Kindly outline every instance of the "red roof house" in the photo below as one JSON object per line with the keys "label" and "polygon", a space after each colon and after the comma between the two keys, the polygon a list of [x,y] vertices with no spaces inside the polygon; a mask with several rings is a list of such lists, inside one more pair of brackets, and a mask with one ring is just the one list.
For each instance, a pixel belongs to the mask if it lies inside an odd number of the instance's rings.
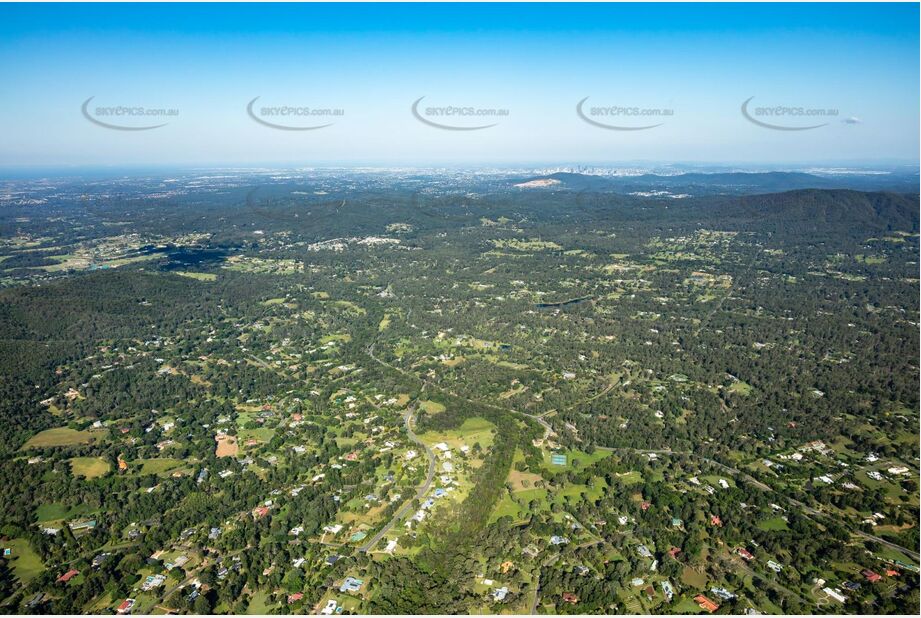
{"label": "red roof house", "polygon": [[568,592],[563,592],[562,597],[563,601],[569,603],[574,604],[578,602],[578,596],[572,593]]}
{"label": "red roof house", "polygon": [[864,569],[861,573],[870,583],[875,583],[881,580],[882,576],[877,573],[873,571],[868,569]]}
{"label": "red roof house", "polygon": [[79,574],[79,571],[75,569],[71,569],[57,578],[57,582],[63,582],[65,583],[75,576]]}
{"label": "red roof house", "polygon": [[694,601],[698,603],[699,607],[711,613],[719,609],[719,605],[714,602],[705,596],[701,594],[694,597]]}
{"label": "red roof house", "polygon": [[292,604],[302,599],[305,594],[299,592],[288,595],[287,600],[287,604]]}
{"label": "red roof house", "polygon": [[123,614],[128,613],[132,609],[135,604],[136,600],[132,598],[126,598],[117,608],[116,610],[118,614]]}

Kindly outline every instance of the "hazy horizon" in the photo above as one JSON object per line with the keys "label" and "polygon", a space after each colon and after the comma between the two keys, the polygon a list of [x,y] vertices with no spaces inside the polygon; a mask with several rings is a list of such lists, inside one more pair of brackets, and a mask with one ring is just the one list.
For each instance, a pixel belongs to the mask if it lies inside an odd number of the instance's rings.
{"label": "hazy horizon", "polygon": [[478,164],[470,162],[421,163],[392,161],[326,162],[289,161],[241,163],[226,162],[178,163],[95,164],[49,165],[0,165],[0,178],[7,177],[54,174],[70,175],[85,174],[126,174],[237,171],[241,172],[327,170],[344,171],[375,171],[382,172],[395,170],[442,171],[493,171],[550,170],[589,174],[595,174],[600,171],[619,172],[623,175],[673,173],[722,173],[731,172],[748,173],[791,172],[825,174],[919,173],[919,161],[901,160],[852,161],[747,162],[715,161],[649,161],[612,162],[598,161],[573,162],[531,161],[482,162]]}

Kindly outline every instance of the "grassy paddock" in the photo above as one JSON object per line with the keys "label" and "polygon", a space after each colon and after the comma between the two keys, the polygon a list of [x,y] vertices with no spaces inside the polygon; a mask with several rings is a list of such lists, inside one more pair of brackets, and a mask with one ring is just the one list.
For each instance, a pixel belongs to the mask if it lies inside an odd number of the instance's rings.
{"label": "grassy paddock", "polygon": [[90,443],[97,439],[95,435],[87,431],[79,431],[71,429],[67,427],[59,427],[46,430],[37,434],[28,440],[22,448],[24,449],[80,445]]}
{"label": "grassy paddock", "polygon": [[150,459],[142,460],[132,462],[131,467],[134,468],[140,466],[139,474],[144,475],[160,475],[186,464],[186,461],[172,458],[154,458]]}
{"label": "grassy paddock", "polygon": [[9,559],[9,563],[18,579],[25,584],[29,583],[41,574],[44,570],[44,566],[40,558],[32,549],[27,540],[23,539],[13,539],[3,543],[4,548],[10,548],[12,553]]}
{"label": "grassy paddock", "polygon": [[70,460],[72,475],[91,479],[103,476],[109,472],[110,466],[108,462],[101,458],[95,457],[78,457]]}

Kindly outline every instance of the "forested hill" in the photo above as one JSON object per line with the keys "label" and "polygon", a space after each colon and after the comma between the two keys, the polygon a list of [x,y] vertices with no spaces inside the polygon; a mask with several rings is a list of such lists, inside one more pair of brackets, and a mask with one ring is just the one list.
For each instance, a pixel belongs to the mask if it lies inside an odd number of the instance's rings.
{"label": "forested hill", "polygon": [[826,190],[808,189],[781,193],[739,197],[734,200],[735,204],[726,206],[726,213],[754,217],[764,217],[765,221],[804,222],[817,226],[832,226],[848,229],[918,231],[919,195],[878,192],[863,192],[848,190]]}

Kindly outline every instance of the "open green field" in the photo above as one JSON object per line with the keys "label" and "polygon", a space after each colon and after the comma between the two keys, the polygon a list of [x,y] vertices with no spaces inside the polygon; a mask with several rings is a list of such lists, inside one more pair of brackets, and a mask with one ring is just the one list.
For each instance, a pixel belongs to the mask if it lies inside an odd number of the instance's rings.
{"label": "open green field", "polygon": [[96,439],[95,435],[87,431],[79,431],[66,427],[59,427],[46,430],[37,434],[28,440],[22,448],[24,449],[79,445],[91,443]]}
{"label": "open green field", "polygon": [[184,277],[196,280],[203,281],[211,282],[216,280],[217,276],[216,274],[212,273],[190,272],[186,271],[174,271],[174,274]]}
{"label": "open green field", "polygon": [[95,457],[78,457],[70,460],[72,475],[91,479],[96,478],[106,475],[110,470],[110,466],[108,462],[101,458]]}
{"label": "open green field", "polygon": [[611,453],[608,451],[597,450],[590,455],[581,450],[563,450],[556,453],[566,455],[567,461],[565,465],[556,465],[551,462],[551,454],[548,450],[543,452],[543,468],[550,472],[559,472],[585,468],[609,456]]}
{"label": "open green field", "polygon": [[531,501],[536,500],[542,503],[545,508],[549,508],[549,503],[547,502],[548,490],[543,488],[535,488],[533,489],[523,490],[515,492],[514,496],[516,500],[525,505],[529,504]]}
{"label": "open green field", "polygon": [[789,530],[787,523],[780,517],[775,517],[770,519],[762,520],[757,524],[760,529],[767,531],[774,531]]}
{"label": "open green field", "polygon": [[265,443],[271,441],[275,433],[275,428],[261,427],[254,429],[242,429],[238,430],[238,441],[244,443],[250,439],[255,439]]}
{"label": "open green field", "polygon": [[617,478],[622,484],[627,486],[643,482],[643,477],[641,473],[635,470],[630,471],[625,473],[620,473],[616,474]]}
{"label": "open green field", "polygon": [[555,493],[554,502],[563,506],[575,506],[584,500],[591,502],[598,500],[603,494],[607,486],[606,482],[601,477],[593,477],[593,486],[589,486],[584,484],[568,484],[560,490]]}
{"label": "open green field", "polygon": [[[504,494],[502,499],[498,501],[491,514],[490,520],[494,521],[503,516],[510,516],[515,520],[525,520],[531,515],[544,511],[550,511],[549,492],[546,488],[520,489],[511,494]],[[534,509],[530,508],[533,501],[538,503]]]}
{"label": "open green field", "polygon": [[344,342],[350,342],[352,339],[351,335],[347,333],[334,333],[323,336],[319,341],[322,344],[324,344],[335,341]]}
{"label": "open green field", "polygon": [[359,315],[365,315],[367,311],[363,308],[350,301],[344,300],[334,300],[329,303],[350,313],[353,313]]}
{"label": "open green field", "polygon": [[735,380],[727,389],[729,392],[743,396],[749,396],[753,391],[753,387],[749,384],[745,382],[740,380]]}
{"label": "open green field", "polygon": [[495,506],[489,520],[494,521],[502,517],[507,516],[512,517],[513,520],[519,518],[520,512],[520,507],[516,500],[506,494]]}
{"label": "open green field", "polygon": [[247,615],[264,615],[272,613],[271,610],[277,606],[270,603],[269,600],[269,592],[262,590],[258,590],[251,596],[247,611]]}
{"label": "open green field", "polygon": [[457,448],[461,445],[473,446],[478,443],[483,450],[488,449],[492,444],[495,425],[482,417],[472,417],[465,420],[459,428],[440,432],[429,431],[419,436],[424,442],[430,445],[435,443],[444,442],[452,448]]}
{"label": "open green field", "polygon": [[708,579],[706,573],[702,572],[690,567],[685,567],[683,570],[680,578],[682,583],[698,590],[702,589],[706,586]]}
{"label": "open green field", "polygon": [[36,509],[36,519],[40,522],[44,522],[65,519],[71,511],[71,508],[65,505],[58,503],[49,503],[47,504],[43,504]]}
{"label": "open green field", "polygon": [[68,506],[57,502],[41,504],[36,510],[36,519],[38,523],[45,523],[71,519],[85,515],[91,512],[91,507],[84,504],[80,504],[75,506]]}
{"label": "open green field", "polygon": [[18,579],[25,583],[29,583],[37,577],[44,571],[44,567],[38,555],[32,549],[27,540],[23,539],[13,539],[3,543],[3,548],[8,548],[12,550],[11,556],[8,559],[14,573]]}
{"label": "open green field", "polygon": [[437,414],[445,411],[445,407],[443,404],[430,400],[426,400],[419,403],[420,408],[429,414]]}
{"label": "open green field", "polygon": [[172,458],[151,458],[153,459],[139,460],[131,463],[131,469],[140,466],[138,473],[142,475],[160,475],[182,466],[186,464],[186,461]]}

